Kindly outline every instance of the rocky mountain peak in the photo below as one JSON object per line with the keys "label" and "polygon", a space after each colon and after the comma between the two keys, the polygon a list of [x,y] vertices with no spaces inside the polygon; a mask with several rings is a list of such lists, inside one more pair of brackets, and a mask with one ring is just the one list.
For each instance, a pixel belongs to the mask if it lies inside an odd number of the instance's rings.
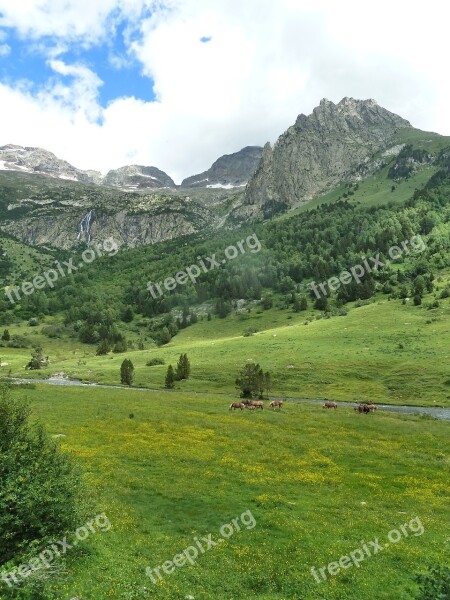
{"label": "rocky mountain peak", "polygon": [[103,180],[103,184],[118,187],[128,190],[157,189],[158,188],[176,188],[176,184],[167,174],[155,167],[150,167],[139,165],[130,165],[109,171]]}
{"label": "rocky mountain peak", "polygon": [[337,104],[324,98],[309,116],[300,113],[295,123],[278,140],[273,149],[265,147],[262,162],[246,189],[244,213],[248,215],[248,205],[256,213],[272,214],[274,210],[284,209],[303,204],[323,193],[340,182],[359,165],[378,151],[389,146],[389,141],[399,129],[412,126],[408,121],[380,106],[373,100],[357,100],[353,98],[345,97]]}
{"label": "rocky mountain peak", "polygon": [[181,185],[182,188],[222,188],[229,189],[237,187],[244,187],[255,172],[261,159],[263,149],[258,146],[248,146],[235,153],[225,155],[216,160],[209,170],[197,175],[188,178],[183,181]]}
{"label": "rocky mountain peak", "polygon": [[0,170],[18,171],[32,173],[43,174],[54,178],[85,182],[90,182],[90,176],[85,172],[77,169],[67,162],[56,157],[53,153],[38,147],[25,147],[12,144],[8,144],[0,147]]}

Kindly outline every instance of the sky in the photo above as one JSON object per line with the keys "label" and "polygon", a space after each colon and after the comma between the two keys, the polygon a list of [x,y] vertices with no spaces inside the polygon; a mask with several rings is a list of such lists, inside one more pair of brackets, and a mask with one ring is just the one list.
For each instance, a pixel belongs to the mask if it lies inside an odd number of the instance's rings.
{"label": "sky", "polygon": [[79,168],[105,172],[131,163],[159,167],[177,181],[207,169],[219,156],[235,152],[246,146],[274,142],[302,113],[309,114],[323,97],[336,102],[346,96],[362,99],[373,98],[384,107],[410,120],[415,127],[450,135],[448,57],[448,27],[450,7],[442,0],[363,3],[357,0],[113,0],[0,0],[0,146],[8,143],[45,148]]}

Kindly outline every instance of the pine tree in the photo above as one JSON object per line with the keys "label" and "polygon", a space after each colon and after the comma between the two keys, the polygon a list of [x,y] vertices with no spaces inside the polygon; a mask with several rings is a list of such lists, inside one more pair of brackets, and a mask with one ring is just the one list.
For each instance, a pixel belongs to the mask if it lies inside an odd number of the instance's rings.
{"label": "pine tree", "polygon": [[10,341],[11,337],[8,329],[5,329],[4,331],[1,339],[4,341]]}
{"label": "pine tree", "polygon": [[187,354],[181,354],[177,364],[176,373],[176,379],[179,380],[188,379],[190,375],[190,371],[191,369],[189,360]]}
{"label": "pine tree", "polygon": [[121,376],[121,382],[122,384],[131,386],[133,382],[134,366],[130,359],[125,359],[122,364],[120,372]]}
{"label": "pine tree", "polygon": [[169,365],[165,379],[165,387],[168,389],[173,389],[174,387],[175,377],[175,373],[173,368],[172,365]]}
{"label": "pine tree", "polygon": [[101,340],[97,348],[96,353],[97,356],[106,355],[108,354],[111,348],[110,342],[106,338],[102,340]]}

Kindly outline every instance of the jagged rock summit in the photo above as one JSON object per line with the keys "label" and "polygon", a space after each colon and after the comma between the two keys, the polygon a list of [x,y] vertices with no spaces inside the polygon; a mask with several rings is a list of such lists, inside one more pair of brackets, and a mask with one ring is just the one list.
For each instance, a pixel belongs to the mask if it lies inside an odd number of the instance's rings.
{"label": "jagged rock summit", "polygon": [[222,156],[213,164],[209,170],[197,175],[188,178],[182,181],[181,188],[222,188],[229,189],[245,186],[256,171],[261,159],[263,148],[258,146],[248,146],[233,154]]}
{"label": "jagged rock summit", "polygon": [[133,190],[152,189],[165,188],[174,189],[177,187],[173,180],[165,173],[155,167],[149,167],[138,165],[131,165],[122,167],[118,169],[109,171],[102,182],[106,185],[109,185],[132,191]]}
{"label": "jagged rock summit", "polygon": [[92,182],[100,176],[95,171],[87,172],[77,169],[67,162],[58,158],[52,153],[46,150],[35,147],[25,147],[17,145],[9,144],[0,147],[0,170],[13,171],[40,174],[60,179],[87,183]]}
{"label": "jagged rock summit", "polygon": [[262,159],[257,170],[246,189],[243,213],[249,216],[260,213],[268,215],[303,204],[332,188],[347,177],[357,166],[366,161],[378,151],[388,147],[393,136],[399,129],[412,127],[409,122],[395,114],[381,107],[373,100],[357,100],[347,97],[336,104],[324,98],[309,116],[302,114],[297,118],[296,123],[280,136],[274,147],[267,143],[264,149]]}

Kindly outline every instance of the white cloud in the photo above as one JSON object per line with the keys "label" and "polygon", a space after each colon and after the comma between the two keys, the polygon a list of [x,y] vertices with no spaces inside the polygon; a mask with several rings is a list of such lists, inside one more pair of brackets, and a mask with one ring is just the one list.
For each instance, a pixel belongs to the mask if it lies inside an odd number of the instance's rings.
{"label": "white cloud", "polygon": [[0,57],[5,57],[9,55],[11,51],[11,49],[9,45],[7,44],[0,44]]}
{"label": "white cloud", "polygon": [[[87,45],[108,39],[119,18],[127,18],[130,32],[139,31],[138,41],[128,36],[128,53],[138,59],[145,74],[153,79],[158,101],[151,103],[131,98],[119,98],[103,110],[98,104],[97,95],[101,83],[94,72],[81,64],[67,65],[55,50],[48,64],[64,81],[51,81],[35,95],[25,88],[0,85],[0,110],[9,116],[2,122],[0,142],[43,146],[80,168],[108,169],[135,162],[160,167],[177,180],[205,169],[220,155],[277,138],[301,112],[309,113],[323,96],[337,102],[344,96],[375,99],[381,104],[411,120],[418,127],[450,134],[450,115],[447,108],[450,86],[445,76],[447,65],[446,30],[450,9],[440,1],[397,3],[381,0],[372,8],[353,0],[252,0],[170,0],[163,2],[147,0],[47,0],[0,0],[0,25],[18,28],[20,34],[38,42],[43,35],[55,36],[55,44],[66,45],[74,41]],[[130,57],[110,52],[118,68]],[[203,37],[213,38],[206,44],[200,42]]]}

